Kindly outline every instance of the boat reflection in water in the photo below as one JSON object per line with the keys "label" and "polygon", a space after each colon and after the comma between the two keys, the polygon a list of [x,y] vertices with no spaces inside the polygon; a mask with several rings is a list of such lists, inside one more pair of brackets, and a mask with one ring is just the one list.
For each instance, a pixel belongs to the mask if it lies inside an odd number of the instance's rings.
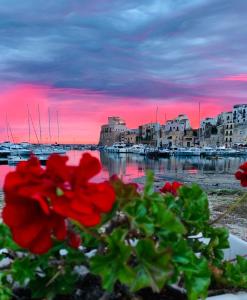
{"label": "boat reflection in water", "polygon": [[181,173],[193,175],[208,174],[234,174],[240,165],[245,161],[245,157],[227,157],[215,159],[211,158],[204,158],[197,156],[191,156],[187,157],[185,156],[165,158],[161,158],[157,160],[150,159],[146,157],[132,154],[124,154],[101,152],[99,157],[103,166],[104,172],[108,172],[108,175],[116,174],[128,181],[134,178],[145,175],[146,170],[150,169],[154,171],[155,174],[160,175],[174,175],[174,173]]}
{"label": "boat reflection in water", "polygon": [[[137,177],[144,176],[146,171],[150,169],[153,170],[156,175],[165,175],[167,176],[182,173],[191,175],[189,176],[204,174],[212,175],[223,174],[234,174],[240,165],[245,161],[245,157],[240,156],[238,157],[225,157],[216,159],[208,157],[203,158],[199,156],[172,156],[169,158],[150,159],[144,156],[132,153],[114,153],[94,151],[86,151],[91,153],[95,157],[99,158],[102,164],[102,172],[92,180],[95,181],[105,180],[114,174],[116,174],[127,182],[132,180]],[[75,165],[79,163],[83,151],[74,150],[66,152],[69,157],[69,164]],[[5,176],[9,171],[13,170],[13,166],[0,165],[0,180],[1,188]]]}

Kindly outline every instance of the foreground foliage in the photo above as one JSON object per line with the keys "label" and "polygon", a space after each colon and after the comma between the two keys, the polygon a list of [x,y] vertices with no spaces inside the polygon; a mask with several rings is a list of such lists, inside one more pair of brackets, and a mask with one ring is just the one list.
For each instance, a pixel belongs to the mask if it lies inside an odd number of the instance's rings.
{"label": "foreground foliage", "polygon": [[[3,216],[5,223],[0,225],[0,249],[3,249],[0,259],[9,259],[9,264],[3,266],[0,278],[0,299],[10,299],[16,285],[31,289],[33,299],[52,299],[57,295],[70,294],[75,288],[78,278],[78,266],[86,266],[90,272],[101,277],[103,289],[111,292],[117,283],[125,285],[131,294],[146,287],[151,287],[153,291],[158,293],[167,285],[178,284],[186,288],[189,300],[205,299],[210,285],[217,286],[247,288],[247,259],[238,256],[235,262],[225,262],[223,250],[229,247],[227,229],[211,226],[207,196],[198,185],[187,186],[177,183],[167,184],[159,191],[155,191],[152,172],[147,173],[145,187],[141,192],[135,183],[126,184],[114,175],[109,182],[93,184],[89,182],[90,178],[98,173],[100,169],[98,161],[87,154],[82,157],[79,167],[70,167],[66,165],[66,159],[56,156],[51,158],[48,162],[46,170],[42,170],[37,160],[33,158],[8,176],[5,183],[6,201]],[[42,219],[42,231],[39,226],[37,216]],[[37,215],[30,215],[30,206]],[[31,233],[39,234],[39,239]]]}

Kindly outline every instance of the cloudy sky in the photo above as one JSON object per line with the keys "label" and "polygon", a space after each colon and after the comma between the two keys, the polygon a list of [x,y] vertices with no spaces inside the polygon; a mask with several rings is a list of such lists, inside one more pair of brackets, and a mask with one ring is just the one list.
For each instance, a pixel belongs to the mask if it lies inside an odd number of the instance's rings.
{"label": "cloudy sky", "polygon": [[129,127],[134,128],[139,124],[155,120],[155,111],[158,106],[158,120],[162,123],[180,113],[185,113],[189,116],[194,127],[198,127],[198,103],[201,102],[201,116],[215,116],[218,112],[231,110],[233,105],[239,103],[247,103],[247,1],[243,0],[48,0],[0,0],[0,140],[6,140],[6,123],[11,129],[15,141],[28,140],[28,129],[27,106],[33,122],[31,139],[36,142],[34,129],[38,132],[38,104],[40,108],[42,135],[42,141],[49,141],[48,126],[48,109],[50,110],[52,142],[57,140],[57,114],[60,128],[60,141],[69,142],[97,142],[101,123],[106,123],[108,115],[120,115],[125,119]]}

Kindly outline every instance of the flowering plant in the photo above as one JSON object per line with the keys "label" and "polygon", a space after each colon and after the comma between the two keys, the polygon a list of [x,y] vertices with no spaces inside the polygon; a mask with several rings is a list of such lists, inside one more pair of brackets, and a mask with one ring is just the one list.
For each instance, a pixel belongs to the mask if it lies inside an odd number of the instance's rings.
{"label": "flowering plant", "polygon": [[[205,299],[210,286],[247,288],[247,259],[238,256],[235,263],[223,260],[223,250],[229,247],[227,229],[219,227],[213,227],[209,212],[207,196],[198,185],[186,186],[176,182],[166,183],[160,191],[155,191],[152,172],[147,173],[145,187],[141,192],[135,183],[126,184],[116,176],[111,177],[109,181],[94,183],[89,180],[100,171],[101,166],[97,159],[86,153],[76,167],[66,165],[67,157],[52,155],[47,162],[46,169],[42,168],[37,158],[31,157],[29,161],[20,163],[14,172],[10,172],[6,177],[4,186],[5,204],[2,214],[3,223],[0,228],[0,248],[3,249],[0,259],[10,259],[0,275],[0,299],[12,299],[16,284],[29,290],[33,299],[54,299],[57,295],[71,294],[78,282],[77,268],[82,265],[88,269],[90,273],[100,277],[103,289],[111,293],[119,283],[126,288],[129,299],[144,288],[150,288],[157,293],[174,284],[181,284],[187,291],[188,299],[193,300],[200,298]],[[242,175],[238,173],[236,177],[242,180]]]}

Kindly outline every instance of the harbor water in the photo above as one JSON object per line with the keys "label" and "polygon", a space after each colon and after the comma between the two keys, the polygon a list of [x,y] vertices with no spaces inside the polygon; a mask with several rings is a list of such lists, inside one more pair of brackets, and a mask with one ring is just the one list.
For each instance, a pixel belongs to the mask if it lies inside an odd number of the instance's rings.
{"label": "harbor water", "polygon": [[[212,177],[216,179],[219,179],[225,175],[234,177],[234,174],[238,168],[247,158],[242,156],[238,157],[233,157],[203,158],[199,156],[192,156],[188,157],[184,156],[178,157],[172,156],[168,158],[151,159],[137,154],[129,153],[114,153],[95,151],[85,151],[73,150],[67,152],[69,159],[68,164],[74,165],[78,164],[83,152],[89,152],[94,156],[100,159],[102,166],[102,170],[100,174],[93,179],[96,181],[108,179],[111,175],[115,174],[117,175],[127,182],[140,177],[144,176],[146,171],[150,169],[154,171],[156,177],[175,178],[203,178],[203,176]],[[0,183],[2,188],[5,175],[10,171],[14,169],[15,167],[7,165],[0,165]]]}

